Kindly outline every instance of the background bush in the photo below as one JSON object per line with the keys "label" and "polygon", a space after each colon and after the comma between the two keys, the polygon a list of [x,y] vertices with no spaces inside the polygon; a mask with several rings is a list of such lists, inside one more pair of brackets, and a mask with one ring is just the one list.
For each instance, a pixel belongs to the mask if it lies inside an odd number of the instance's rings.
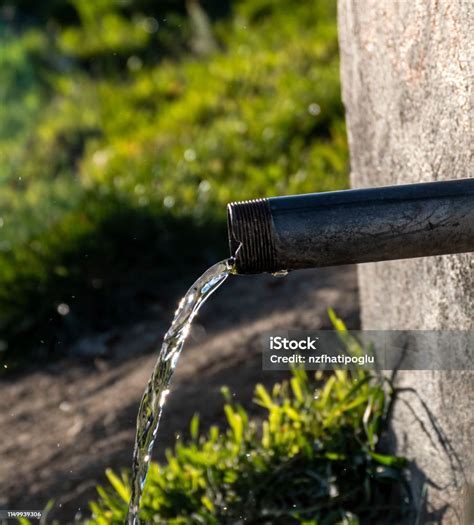
{"label": "background bush", "polygon": [[145,316],[147,307],[185,288],[188,277],[226,255],[225,204],[231,200],[342,188],[346,185],[347,154],[338,75],[335,3],[322,0],[300,1],[241,0],[233,2],[193,2],[137,0],[82,0],[33,2],[25,0],[11,1],[1,8],[1,65],[5,80],[0,88],[0,321],[2,362],[11,368],[27,359],[63,354],[65,346],[80,334],[109,328],[113,323]]}

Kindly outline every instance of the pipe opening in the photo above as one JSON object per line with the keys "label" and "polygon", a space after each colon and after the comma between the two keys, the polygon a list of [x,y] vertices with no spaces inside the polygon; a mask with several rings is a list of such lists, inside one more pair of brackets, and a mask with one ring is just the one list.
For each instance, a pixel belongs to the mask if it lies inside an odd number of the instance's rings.
{"label": "pipe opening", "polygon": [[272,230],[272,217],[268,199],[258,199],[249,201],[229,203],[227,207],[227,221],[229,241],[229,245],[231,256],[235,256],[237,273],[244,274],[252,274],[278,271],[274,241]]}

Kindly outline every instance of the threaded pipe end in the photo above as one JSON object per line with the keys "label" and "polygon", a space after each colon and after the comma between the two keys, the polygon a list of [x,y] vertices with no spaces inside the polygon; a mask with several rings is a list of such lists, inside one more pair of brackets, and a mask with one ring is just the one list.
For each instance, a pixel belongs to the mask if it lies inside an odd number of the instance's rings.
{"label": "threaded pipe end", "polygon": [[273,222],[268,199],[257,199],[248,201],[230,203],[227,207],[227,220],[230,252],[233,257],[235,254],[235,261],[237,273],[244,274],[253,274],[265,272],[274,272],[278,271],[275,246],[273,234]]}

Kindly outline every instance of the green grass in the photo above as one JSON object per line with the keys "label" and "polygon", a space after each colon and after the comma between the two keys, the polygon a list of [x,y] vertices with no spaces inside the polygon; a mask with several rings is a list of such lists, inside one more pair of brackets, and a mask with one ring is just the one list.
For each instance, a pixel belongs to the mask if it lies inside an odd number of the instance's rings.
{"label": "green grass", "polygon": [[[206,433],[199,430],[199,417],[194,417],[190,425],[190,440],[184,443],[178,440],[173,450],[167,450],[165,464],[153,463],[147,479],[140,515],[143,522],[173,525],[211,524],[219,525],[245,523],[250,525],[261,524],[349,525],[383,523],[400,523],[402,516],[408,512],[410,495],[406,483],[405,462],[403,458],[382,454],[377,448],[385,430],[392,392],[390,385],[372,373],[365,371],[336,371],[330,375],[319,372],[313,377],[301,370],[293,370],[291,380],[276,384],[270,392],[261,385],[256,385],[254,403],[263,409],[262,419],[252,419],[224,388],[226,425],[223,429],[213,425]],[[130,493],[128,471],[119,476],[108,469],[109,487],[98,487],[99,499],[90,504],[93,515],[86,525],[120,524],[124,522]],[[334,320],[352,352],[358,351],[357,341],[348,338],[341,321]]]}
{"label": "green grass", "polygon": [[[7,115],[0,138],[0,152],[3,158],[0,193],[0,360],[11,369],[29,360],[63,354],[64,348],[80,334],[109,328],[115,323],[143,316],[149,303],[165,300],[172,277],[184,287],[187,277],[226,255],[225,206],[228,201],[275,195],[338,189],[347,185],[347,151],[339,82],[335,3],[318,0],[291,1],[245,0],[231,2],[225,17],[221,11],[206,24],[196,14],[188,16],[180,3],[166,2],[166,23],[161,19],[153,2],[102,0],[96,3],[76,0],[66,7],[54,2],[32,7],[41,23],[31,30],[25,24],[5,38],[10,85],[3,93]],[[206,52],[193,52],[197,37],[214,43]],[[151,33],[149,18],[150,13],[159,20],[159,30]],[[57,310],[61,303],[69,305],[69,315],[61,316]],[[25,89],[18,89],[18,78],[24,79]],[[205,2],[213,15],[216,3]]]}

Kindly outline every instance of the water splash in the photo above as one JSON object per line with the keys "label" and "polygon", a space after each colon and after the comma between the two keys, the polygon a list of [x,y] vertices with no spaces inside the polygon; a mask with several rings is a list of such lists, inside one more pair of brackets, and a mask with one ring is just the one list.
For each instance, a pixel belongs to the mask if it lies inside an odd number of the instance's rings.
{"label": "water splash", "polygon": [[169,390],[170,383],[185,341],[189,332],[192,321],[201,306],[206,300],[227,278],[234,268],[234,258],[216,264],[207,270],[191,287],[181,301],[175,313],[173,321],[165,336],[152,374],[140,404],[137,420],[137,428],[135,445],[133,457],[131,495],[127,519],[127,525],[139,525],[139,505],[151,459],[152,450],[156,437],[162,412]]}

